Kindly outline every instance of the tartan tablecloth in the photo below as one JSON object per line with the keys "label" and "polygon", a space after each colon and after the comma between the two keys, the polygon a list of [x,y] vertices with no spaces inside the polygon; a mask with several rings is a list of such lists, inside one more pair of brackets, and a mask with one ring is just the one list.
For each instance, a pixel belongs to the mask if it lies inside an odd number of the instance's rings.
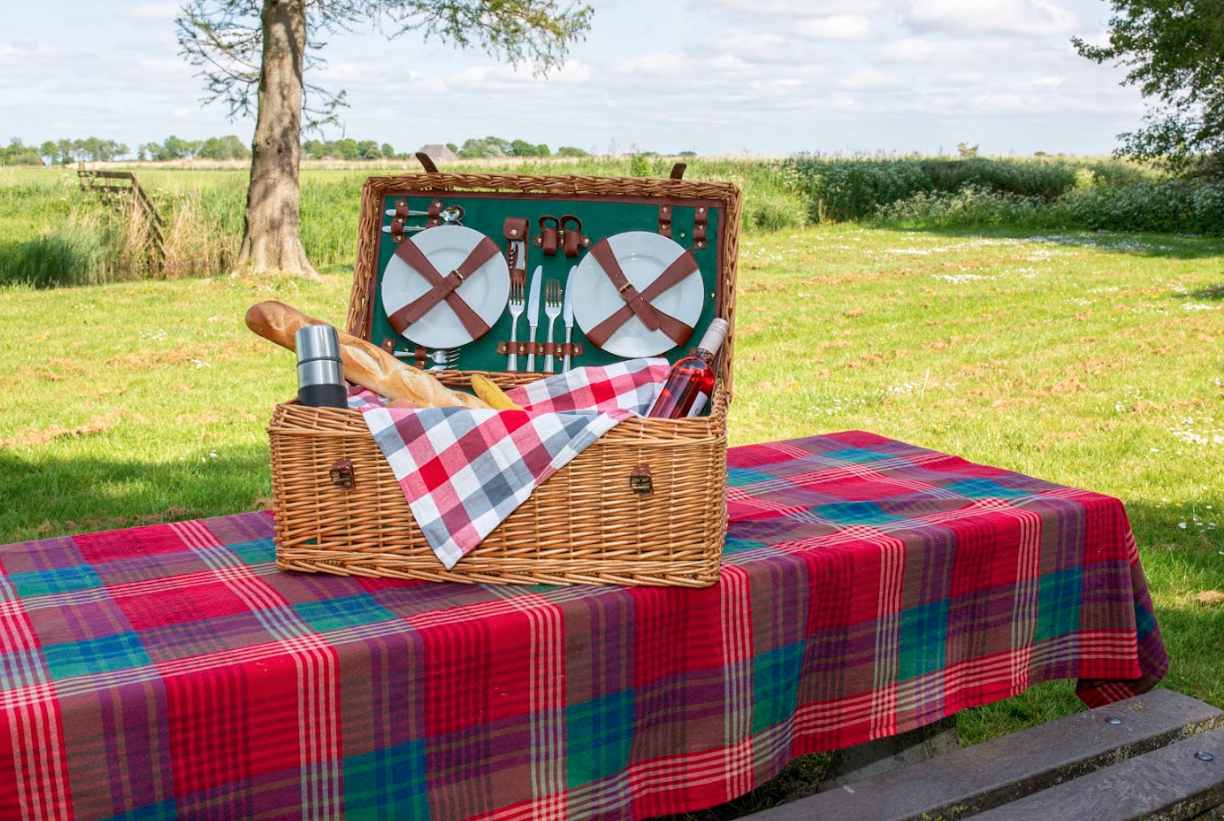
{"label": "tartan tablecloth", "polygon": [[255,513],[0,547],[0,819],[196,819],[629,819],[712,806],[751,790],[801,753],[834,749],[921,726],[966,707],[1012,696],[1040,679],[1078,678],[1081,697],[1092,705],[1145,691],[1159,680],[1168,665],[1123,505],[1113,498],[1050,484],[860,431],[732,449],[729,454],[731,523],[721,584],[709,589],[488,587],[312,576],[274,570],[270,515]]}

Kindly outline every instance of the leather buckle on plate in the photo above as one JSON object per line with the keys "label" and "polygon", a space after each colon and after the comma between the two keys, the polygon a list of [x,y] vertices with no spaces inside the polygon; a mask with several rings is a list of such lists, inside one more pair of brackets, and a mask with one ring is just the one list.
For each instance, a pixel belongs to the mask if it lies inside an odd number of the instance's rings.
{"label": "leather buckle on plate", "polygon": [[631,490],[642,495],[649,495],[653,493],[653,482],[649,465],[642,464],[634,467],[631,472],[629,482]]}
{"label": "leather buckle on plate", "polygon": [[333,484],[348,490],[352,490],[355,484],[353,467],[353,463],[349,460],[342,460],[334,463],[329,470],[329,476]]}

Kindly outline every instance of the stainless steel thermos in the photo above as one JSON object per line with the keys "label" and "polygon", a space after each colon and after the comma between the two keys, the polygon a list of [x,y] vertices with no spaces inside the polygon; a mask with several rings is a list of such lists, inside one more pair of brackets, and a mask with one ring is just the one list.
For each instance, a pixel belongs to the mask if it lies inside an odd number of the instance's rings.
{"label": "stainless steel thermos", "polygon": [[298,394],[299,403],[305,406],[347,408],[347,390],[343,377],[343,371],[336,329],[329,325],[309,325],[298,329],[295,335],[295,344],[298,360],[297,368],[299,385]]}

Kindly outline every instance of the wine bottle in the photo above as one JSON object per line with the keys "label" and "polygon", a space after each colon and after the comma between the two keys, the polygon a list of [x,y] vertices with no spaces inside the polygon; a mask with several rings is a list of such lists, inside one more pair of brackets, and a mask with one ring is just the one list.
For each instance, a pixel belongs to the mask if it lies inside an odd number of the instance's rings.
{"label": "wine bottle", "polygon": [[729,322],[717,317],[711,323],[697,348],[674,364],[658,398],[648,413],[649,417],[677,419],[701,414],[712,395],[715,378],[714,360],[725,340],[729,329]]}

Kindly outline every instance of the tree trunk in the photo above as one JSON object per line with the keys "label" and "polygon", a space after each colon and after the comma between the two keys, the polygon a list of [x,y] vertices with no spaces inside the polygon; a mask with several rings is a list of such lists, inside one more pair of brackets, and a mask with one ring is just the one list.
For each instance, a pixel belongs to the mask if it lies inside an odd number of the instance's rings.
{"label": "tree trunk", "polygon": [[300,135],[303,94],[303,69],[306,44],[306,0],[264,0],[261,16],[263,47],[256,123],[246,210],[244,236],[237,267],[244,272],[286,271],[317,279],[318,275],[306,256],[299,234],[300,168]]}

